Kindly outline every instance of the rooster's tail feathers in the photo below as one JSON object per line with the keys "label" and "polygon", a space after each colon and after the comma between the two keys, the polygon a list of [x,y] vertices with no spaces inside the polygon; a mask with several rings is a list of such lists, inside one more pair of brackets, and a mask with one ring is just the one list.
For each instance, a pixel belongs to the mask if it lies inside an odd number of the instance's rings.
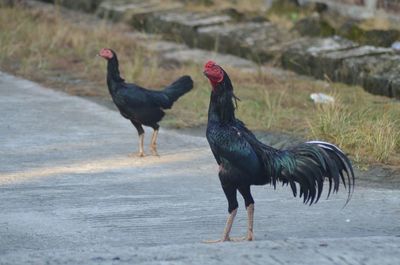
{"label": "rooster's tail feathers", "polygon": [[170,108],[177,99],[186,93],[190,91],[193,87],[193,82],[190,76],[185,75],[181,77],[175,81],[170,85],[166,87],[163,91],[168,98],[169,99],[169,103],[167,107],[168,108]]}
{"label": "rooster's tail feathers", "polygon": [[[310,141],[306,144],[313,144],[318,146],[328,153],[329,156],[337,167],[341,180],[346,189],[346,181],[347,183],[348,197],[346,203],[347,204],[351,198],[352,194],[354,190],[355,177],[353,168],[351,162],[341,149],[334,145],[333,144],[321,141]],[[332,179],[328,177],[330,186],[329,188],[328,195],[329,196],[331,190],[332,184]],[[337,183],[333,190],[334,192],[338,192],[339,184],[337,180]],[[336,173],[336,171],[335,171],[331,173]],[[346,174],[346,179],[344,178]]]}
{"label": "rooster's tail feathers", "polygon": [[328,198],[332,190],[337,193],[341,181],[348,190],[348,195],[347,204],[351,197],[354,187],[354,172],[350,161],[344,153],[339,148],[332,144],[319,141],[310,141],[281,152],[276,161],[275,174],[272,174],[272,183],[275,187],[277,179],[290,186],[294,196],[297,196],[297,187],[295,183],[299,183],[299,196],[303,198],[304,203],[316,203],[320,198],[323,188],[324,179],[327,178],[329,182]]}

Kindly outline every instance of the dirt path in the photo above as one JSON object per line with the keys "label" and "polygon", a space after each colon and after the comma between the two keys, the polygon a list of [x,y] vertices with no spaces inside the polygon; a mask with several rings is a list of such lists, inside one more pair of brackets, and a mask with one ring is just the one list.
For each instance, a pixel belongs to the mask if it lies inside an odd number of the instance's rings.
{"label": "dirt path", "polygon": [[[0,80],[0,183],[0,264],[234,264],[398,264],[400,244],[400,191],[358,187],[349,205],[343,209],[346,193],[342,192],[311,207],[303,205],[299,199],[292,198],[291,192],[285,188],[278,188],[275,192],[270,186],[253,188],[256,202],[255,242],[208,245],[200,243],[203,239],[212,239],[220,236],[226,218],[226,202],[216,174],[217,168],[204,138],[189,136],[165,129],[160,132],[160,158],[150,156],[143,159],[129,158],[128,154],[136,151],[137,136],[131,125],[116,112],[88,101],[43,88],[36,84],[1,73]],[[234,237],[243,234],[247,223],[242,203],[233,231]]]}

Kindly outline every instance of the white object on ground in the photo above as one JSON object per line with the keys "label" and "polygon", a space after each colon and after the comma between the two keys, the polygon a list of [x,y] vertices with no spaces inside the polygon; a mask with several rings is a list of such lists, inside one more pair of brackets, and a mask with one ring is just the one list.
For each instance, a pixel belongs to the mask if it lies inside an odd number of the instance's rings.
{"label": "white object on ground", "polygon": [[391,46],[391,48],[398,52],[400,52],[400,41],[395,41]]}
{"label": "white object on ground", "polygon": [[335,101],[333,97],[325,94],[323,93],[312,93],[310,96],[314,103],[334,103],[334,101]]}

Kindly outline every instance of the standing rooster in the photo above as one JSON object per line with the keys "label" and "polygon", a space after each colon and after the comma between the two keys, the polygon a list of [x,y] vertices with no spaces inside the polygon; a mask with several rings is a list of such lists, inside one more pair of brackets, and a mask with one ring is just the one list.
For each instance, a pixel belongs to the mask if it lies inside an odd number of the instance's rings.
{"label": "standing rooster", "polygon": [[237,190],[243,196],[248,216],[248,225],[247,236],[242,238],[250,241],[254,239],[253,232],[254,202],[250,189],[250,185],[264,185],[270,182],[275,188],[278,181],[291,186],[294,196],[298,194],[297,187],[299,184],[299,196],[303,198],[304,203],[314,204],[320,199],[325,177],[329,182],[329,188],[328,197],[333,187],[334,192],[338,192],[340,181],[346,186],[346,181],[348,186],[348,202],[354,187],[354,175],[351,163],[344,153],[339,148],[332,144],[318,141],[307,142],[284,150],[277,150],[260,142],[245,126],[241,121],[235,118],[235,109],[233,100],[237,100],[233,93],[233,88],[230,78],[223,69],[212,61],[205,64],[204,73],[211,83],[212,89],[208,115],[208,122],[206,135],[213,154],[219,166],[219,176],[222,187],[228,202],[228,209],[229,215],[223,235],[220,240],[208,242],[219,242],[231,240],[229,236],[238,207]]}
{"label": "standing rooster", "polygon": [[155,91],[146,89],[134,84],[125,83],[124,79],[120,77],[118,60],[116,54],[113,50],[104,48],[100,51],[98,55],[106,59],[108,63],[107,68],[107,83],[109,91],[115,104],[123,117],[130,120],[137,130],[139,137],[139,156],[144,157],[144,131],[142,125],[148,126],[154,129],[151,141],[151,150],[154,155],[158,155],[157,150],[157,138],[159,127],[158,122],[162,119],[165,114],[163,109],[170,109],[175,101],[193,88],[193,80],[188,76],[183,76],[161,91]]}

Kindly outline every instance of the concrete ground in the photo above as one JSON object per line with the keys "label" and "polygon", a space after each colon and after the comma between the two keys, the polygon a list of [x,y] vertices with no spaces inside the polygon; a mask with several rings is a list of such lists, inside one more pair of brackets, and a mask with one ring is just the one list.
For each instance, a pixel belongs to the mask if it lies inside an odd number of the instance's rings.
{"label": "concrete ground", "polygon": [[[227,204],[217,177],[217,167],[204,137],[187,136],[171,130],[161,130],[159,140],[159,157],[148,156],[142,159],[127,156],[137,150],[137,134],[133,127],[116,112],[83,99],[66,95],[0,72],[0,264],[319,264],[400,264],[400,191],[357,186],[351,202],[343,209],[346,196],[345,190],[311,207],[303,205],[300,199],[293,198],[288,188],[254,187],[253,192],[256,203],[255,242],[229,243],[208,245],[200,242],[206,239],[215,239],[221,235],[227,212]],[[242,203],[233,230],[233,236],[244,235],[246,227],[246,215]],[[148,148],[150,130],[145,141]]]}

